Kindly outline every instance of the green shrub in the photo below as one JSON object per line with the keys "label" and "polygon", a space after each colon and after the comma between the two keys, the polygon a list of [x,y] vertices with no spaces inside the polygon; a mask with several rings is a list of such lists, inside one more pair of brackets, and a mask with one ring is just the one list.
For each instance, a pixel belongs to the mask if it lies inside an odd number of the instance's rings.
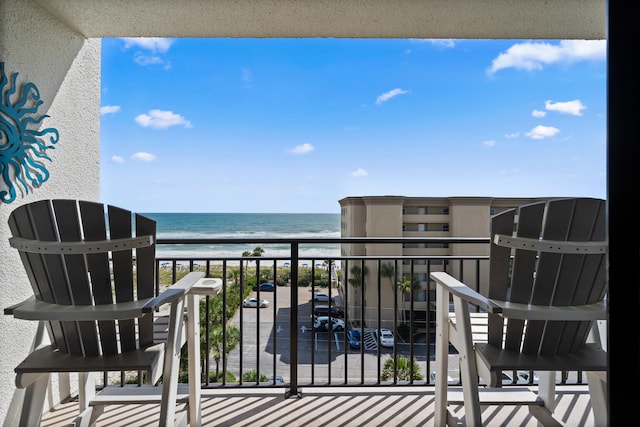
{"label": "green shrub", "polygon": [[[243,382],[248,383],[255,383],[257,380],[257,370],[253,369],[243,373],[242,378]],[[262,373],[260,373],[260,382],[268,382],[269,380],[268,376]]]}

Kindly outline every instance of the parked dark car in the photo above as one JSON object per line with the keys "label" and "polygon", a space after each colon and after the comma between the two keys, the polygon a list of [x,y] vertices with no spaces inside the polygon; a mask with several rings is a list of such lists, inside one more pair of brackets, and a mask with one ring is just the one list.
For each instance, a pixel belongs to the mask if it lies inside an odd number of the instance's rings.
{"label": "parked dark car", "polygon": [[318,302],[328,302],[330,298],[332,302],[335,302],[335,297],[333,294],[331,297],[327,294],[322,292],[314,292],[313,296],[313,300],[317,301]]}
{"label": "parked dark car", "polygon": [[314,314],[317,316],[330,316],[338,318],[344,318],[344,311],[341,307],[331,306],[331,310],[328,305],[318,305],[314,307]]}
{"label": "parked dark car", "polygon": [[357,329],[353,329],[347,332],[347,339],[351,348],[355,349],[359,349],[361,345],[361,338],[360,331]]}
{"label": "parked dark car", "polygon": [[[265,283],[261,283],[259,286],[260,291],[264,291],[273,292],[275,291],[275,285],[271,283],[263,282]],[[258,285],[254,285],[253,288],[254,292],[258,290]]]}

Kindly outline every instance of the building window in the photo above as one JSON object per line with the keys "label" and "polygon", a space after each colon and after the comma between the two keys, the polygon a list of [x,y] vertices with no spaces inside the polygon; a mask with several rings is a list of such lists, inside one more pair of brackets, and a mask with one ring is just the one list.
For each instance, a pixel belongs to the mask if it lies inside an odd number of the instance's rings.
{"label": "building window", "polygon": [[491,207],[493,208],[490,208],[490,215],[492,216],[496,214],[496,212],[495,208]]}
{"label": "building window", "polygon": [[426,295],[427,295],[425,290],[416,290],[418,291],[414,291],[413,298],[415,302],[423,302],[427,301]]}
{"label": "building window", "polygon": [[442,231],[448,232],[449,230],[449,224],[447,223],[448,224],[443,224],[442,227]]}
{"label": "building window", "polygon": [[418,224],[418,231],[420,232],[424,232],[426,229],[425,224]]}
{"label": "building window", "polygon": [[424,207],[419,207],[418,209],[418,213],[419,215],[423,215],[427,212],[426,211]]}
{"label": "building window", "polygon": [[442,209],[442,214],[445,215],[449,215],[449,209],[450,208],[446,207]]}

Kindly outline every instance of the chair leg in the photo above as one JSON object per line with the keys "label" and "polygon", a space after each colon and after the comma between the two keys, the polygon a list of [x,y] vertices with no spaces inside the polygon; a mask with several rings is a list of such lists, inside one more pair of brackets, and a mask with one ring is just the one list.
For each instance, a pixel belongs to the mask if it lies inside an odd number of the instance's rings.
{"label": "chair leg", "polygon": [[79,390],[78,394],[79,408],[79,412],[82,412],[88,408],[90,401],[94,398],[96,394],[95,383],[97,374],[93,372],[88,373],[86,372],[79,372],[78,375]]}
{"label": "chair leg", "polygon": [[102,404],[97,406],[90,406],[80,413],[76,419],[74,420],[73,427],[90,427],[95,426],[96,422],[98,418],[104,411],[105,408]]}
{"label": "chair leg", "polygon": [[41,419],[43,413],[44,403],[50,376],[50,373],[43,373],[25,389],[24,397],[19,425],[26,427],[40,425]]}
{"label": "chair leg", "polygon": [[189,382],[189,425],[192,427],[201,427],[201,383],[200,350],[200,325],[199,302],[199,296],[194,294],[187,294],[187,334],[188,356]]}
{"label": "chair leg", "polygon": [[447,308],[449,307],[449,294],[443,287],[438,285],[436,288],[436,348],[435,361],[436,367],[435,390],[435,426],[445,426],[447,423],[447,408],[448,398],[447,394],[448,380],[448,369],[449,321]]}
{"label": "chair leg", "polygon": [[171,303],[170,308],[169,326],[164,361],[162,395],[160,422],[161,427],[173,426],[175,421],[177,396],[178,372],[181,349],[180,343],[182,338],[183,330],[182,326],[183,322],[184,299],[180,299]]}
{"label": "chair leg", "polygon": [[469,308],[468,302],[462,300],[461,298],[454,296],[453,298],[456,317],[456,329],[459,335],[459,344],[461,348],[458,348],[460,364],[460,371],[463,389],[466,426],[482,426],[479,396],[479,385],[475,351],[473,346]]}
{"label": "chair leg", "polygon": [[539,377],[539,381],[538,394],[539,398],[544,402],[544,406],[552,413],[554,412],[555,408],[555,389],[556,371],[542,371],[538,373]]}
{"label": "chair leg", "polygon": [[606,372],[593,372],[589,371],[586,372],[588,385],[591,398],[591,402],[595,425],[598,427],[607,426],[608,420],[608,414],[606,390],[607,389],[606,378]]}

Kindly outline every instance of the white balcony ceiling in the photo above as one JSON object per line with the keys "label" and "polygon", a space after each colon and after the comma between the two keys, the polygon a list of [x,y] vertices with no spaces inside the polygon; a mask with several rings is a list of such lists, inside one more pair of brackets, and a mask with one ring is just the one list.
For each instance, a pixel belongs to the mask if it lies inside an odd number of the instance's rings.
{"label": "white balcony ceiling", "polygon": [[560,0],[556,1],[534,0],[35,0],[45,9],[87,38],[119,36],[166,37],[270,37],[408,38],[550,39],[606,39],[606,0]]}

